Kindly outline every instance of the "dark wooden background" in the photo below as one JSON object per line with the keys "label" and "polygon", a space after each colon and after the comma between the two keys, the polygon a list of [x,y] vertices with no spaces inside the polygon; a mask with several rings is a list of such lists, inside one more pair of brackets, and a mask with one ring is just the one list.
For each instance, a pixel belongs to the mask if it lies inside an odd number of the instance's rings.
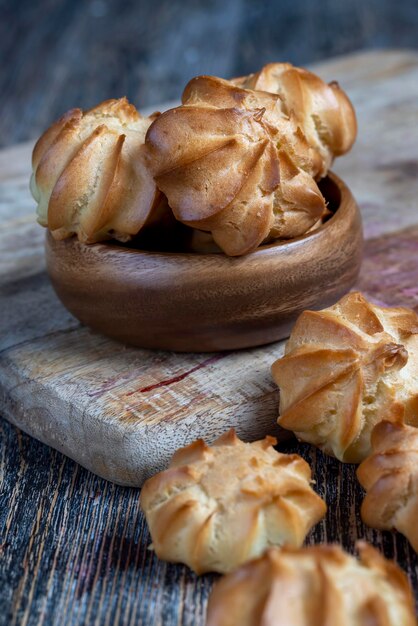
{"label": "dark wooden background", "polygon": [[[141,107],[178,97],[185,82],[197,73],[212,73],[227,76],[249,72],[270,60],[289,60],[300,65],[365,47],[418,47],[418,0],[343,0],[260,2],[256,0],[119,1],[115,0],[19,0],[0,2],[0,145],[4,146],[36,137],[48,123],[73,105],[89,106],[105,98],[126,95]],[[0,418],[0,626],[71,625],[110,625],[197,626],[203,623],[204,608],[213,576],[195,577],[187,568],[160,563],[147,549],[150,539],[139,509],[137,490],[121,488],[99,479],[55,451],[34,441]],[[310,535],[309,541],[334,541],[343,529],[344,545],[352,550],[354,533],[361,536],[364,530],[359,517],[360,488],[352,478],[353,466],[344,466],[309,447],[288,444],[289,451],[297,450],[311,463],[321,468],[316,488],[328,502],[330,514]],[[376,545],[417,573],[418,561],[400,535],[373,533]],[[418,581],[415,573],[412,581],[417,589]]]}
{"label": "dark wooden background", "polygon": [[389,47],[404,48],[418,47],[418,0],[280,0],[273,2],[257,0],[0,0],[0,108],[0,147],[36,137],[51,121],[73,106],[88,107],[106,98],[126,95],[141,108],[179,97],[182,88],[191,77],[202,72],[226,77],[248,73],[273,60],[288,60],[297,64],[305,64],[363,48]]}

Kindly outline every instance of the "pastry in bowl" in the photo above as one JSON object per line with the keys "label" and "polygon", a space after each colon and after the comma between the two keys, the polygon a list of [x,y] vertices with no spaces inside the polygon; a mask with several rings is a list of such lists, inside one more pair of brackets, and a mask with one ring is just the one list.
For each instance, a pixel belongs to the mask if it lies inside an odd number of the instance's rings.
{"label": "pastry in bowl", "polygon": [[[169,110],[155,120],[147,132],[146,141],[150,166],[158,187],[166,196],[176,218],[189,226],[211,232],[215,243],[228,255],[237,256],[251,252],[264,242],[294,238],[305,233],[327,215],[326,202],[315,181],[325,175],[333,157],[349,149],[356,135],[355,113],[345,95],[344,106],[335,98],[328,103],[331,108],[337,107],[333,118],[323,106],[314,107],[316,88],[311,86],[312,100],[301,98],[298,104],[303,110],[295,114],[278,93],[243,88],[233,82],[209,76],[201,76],[191,80],[183,92],[182,106]],[[339,116],[344,118],[345,127],[352,130],[344,145],[329,139],[329,121],[341,122]],[[313,139],[305,135],[301,119],[318,119],[315,127],[325,129]],[[347,106],[351,112],[345,120]],[[321,88],[326,85],[318,78]]]}
{"label": "pastry in bowl", "polygon": [[[263,120],[262,110],[243,110],[235,108],[217,108],[195,100],[191,104],[162,114],[160,123],[152,126],[147,136],[151,168],[154,172],[158,187],[167,195],[168,201],[177,219],[194,228],[210,231],[216,244],[226,253],[232,256],[244,254],[253,250],[262,242],[279,237],[292,238],[304,233],[326,213],[325,200],[312,176],[295,165],[285,150],[278,151]],[[231,85],[229,89],[238,90]]]}
{"label": "pastry in bowl", "polygon": [[360,463],[371,452],[370,439],[371,431],[378,422],[388,420],[392,422],[402,421],[418,427],[418,315],[408,308],[392,308],[373,305],[359,293],[350,293],[334,305],[321,311],[305,311],[299,316],[286,345],[285,356],[272,365],[272,374],[280,389],[280,414],[277,422],[283,427],[292,430],[299,439],[313,444],[342,461]]}
{"label": "pastry in bowl", "polygon": [[418,429],[404,424],[394,424],[390,422],[381,422],[374,429],[372,433],[372,454],[359,465],[357,473],[358,478],[367,493],[362,505],[361,514],[363,521],[369,526],[382,530],[389,530],[396,529],[407,537],[416,552],[418,551]]}
{"label": "pastry in bowl", "polygon": [[359,559],[349,555],[336,545],[321,545],[297,549],[270,549],[260,558],[244,565],[221,579],[215,586],[209,599],[206,626],[416,626],[414,600],[407,577],[394,562],[387,560],[365,542],[358,542]]}
{"label": "pastry in bowl", "polygon": [[282,454],[274,450],[276,440],[270,437],[253,443],[244,443],[231,430],[209,446],[199,440],[175,453],[168,469],[147,480],[141,491],[141,504],[149,526],[153,548],[159,558],[169,561],[185,563],[199,574],[210,571],[227,572],[244,562],[261,554],[270,546],[301,546],[309,530],[325,515],[326,505],[311,487],[311,472],[307,463],[299,456]]}
{"label": "pastry in bowl", "polygon": [[31,186],[32,195],[38,203],[38,220],[41,225],[48,227],[55,239],[62,239],[75,235],[84,243],[91,243],[111,238],[126,241],[139,232],[164,202],[161,194],[157,189],[144,157],[145,149],[144,142],[146,131],[154,118],[142,117],[133,105],[122,97],[118,100],[109,100],[86,112],[76,109],[70,110],[49,128],[36,143],[32,159],[33,172]]}
{"label": "pastry in bowl", "polygon": [[283,149],[291,158],[297,166],[314,178],[320,178],[322,170],[326,173],[324,159],[317,149],[307,141],[300,125],[293,114],[289,115],[283,111],[283,102],[279,94],[243,88],[231,81],[212,76],[199,76],[190,80],[183,91],[182,100],[183,106],[214,106],[220,109],[238,108],[251,112],[262,112],[263,121],[277,147]]}
{"label": "pastry in bowl", "polygon": [[353,145],[357,131],[356,117],[352,105],[345,92],[341,89],[336,81],[327,84],[319,77],[306,69],[294,66],[288,63],[271,63],[266,65],[258,72],[245,77],[234,79],[235,84],[249,89],[277,94],[280,98],[282,110],[300,127],[307,142],[316,153],[321,163],[320,175],[325,176],[335,157],[345,154]]}
{"label": "pastry in bowl", "polygon": [[[72,110],[47,130],[36,144],[33,155],[32,192],[38,203],[38,221],[49,229],[46,239],[47,268],[54,288],[67,309],[84,324],[119,341],[144,348],[200,352],[252,347],[286,337],[297,315],[306,308],[328,306],[349,289],[357,277],[362,255],[362,230],[360,212],[347,185],[331,172],[321,180],[329,165],[329,155],[306,137],[300,122],[278,93],[243,88],[233,82],[213,77],[197,77],[184,90],[183,105],[160,116],[142,117],[125,99],[108,101],[89,111]],[[253,251],[247,258],[232,260],[223,254],[238,256]]]}

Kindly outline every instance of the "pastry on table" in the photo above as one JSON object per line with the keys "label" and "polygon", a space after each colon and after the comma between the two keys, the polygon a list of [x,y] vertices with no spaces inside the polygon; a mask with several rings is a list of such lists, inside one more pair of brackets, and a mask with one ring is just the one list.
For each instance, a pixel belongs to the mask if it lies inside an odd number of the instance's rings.
{"label": "pastry on table", "polygon": [[362,462],[357,471],[358,479],[367,492],[361,508],[361,515],[364,522],[371,527],[383,530],[397,530],[407,537],[415,551],[418,552],[418,429],[404,424],[395,424],[388,422],[381,422],[374,429],[372,433],[372,454]]}
{"label": "pastry on table", "polygon": [[210,571],[226,572],[246,561],[262,554],[267,547],[274,545],[300,546],[311,528],[323,517],[326,511],[326,504],[311,488],[311,472],[307,463],[297,455],[282,454],[274,450],[276,440],[270,437],[253,443],[243,443],[232,430],[217,439],[211,447],[199,440],[175,453],[168,468],[146,481],[141,492],[141,503],[150,531],[153,548],[159,558],[169,561],[185,563],[199,574]]}
{"label": "pastry on table", "polygon": [[283,427],[293,431],[299,439],[313,444],[342,461],[359,463],[370,454],[370,437],[373,427],[382,420],[402,421],[418,427],[418,317],[414,311],[404,308],[379,307],[368,302],[361,293],[350,293],[333,306],[321,311],[304,311],[298,319],[285,348],[285,356],[272,365],[272,374],[280,389],[280,403],[278,423]]}
{"label": "pastry on table", "polygon": [[117,100],[109,100],[85,112],[75,109],[68,111],[44,133],[35,145],[32,159],[33,173],[31,181],[32,195],[38,203],[38,222],[48,228],[56,239],[63,239],[75,235],[85,244],[112,238],[128,242],[153,216],[164,199],[158,190],[144,158],[144,142],[146,131],[155,117],[144,117],[124,98]]}
{"label": "pastry on table", "polygon": [[320,545],[298,549],[270,549],[260,558],[244,565],[221,579],[215,586],[209,599],[206,626],[412,626],[416,626],[414,600],[407,577],[394,562],[387,560],[365,542],[358,542],[359,559],[349,555],[336,545]]}
{"label": "pastry on table", "polygon": [[[327,215],[326,202],[315,181],[326,174],[333,157],[349,149],[356,135],[355,115],[347,97],[328,99],[331,112],[323,106],[312,107],[317,98],[316,87],[311,86],[312,100],[300,98],[298,105],[304,109],[296,115],[278,94],[243,88],[233,82],[210,76],[202,76],[191,80],[184,90],[181,106],[166,112],[157,118],[148,130],[146,140],[150,165],[158,187],[166,196],[177,219],[194,228],[211,232],[215,242],[227,255],[236,256],[253,251],[263,242],[296,237],[305,233]],[[317,119],[316,127],[321,129],[314,141],[305,135],[301,118],[311,119],[312,115]],[[342,116],[345,121],[344,142],[333,141],[337,131],[331,131],[330,120],[340,125]],[[325,83],[318,78],[321,90],[326,88]]]}

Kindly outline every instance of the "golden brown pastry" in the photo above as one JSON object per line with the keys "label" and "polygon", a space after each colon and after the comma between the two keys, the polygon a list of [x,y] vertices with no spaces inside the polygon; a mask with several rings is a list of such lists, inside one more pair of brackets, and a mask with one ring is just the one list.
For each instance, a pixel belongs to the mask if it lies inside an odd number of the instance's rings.
{"label": "golden brown pastry", "polygon": [[264,91],[280,95],[283,112],[291,117],[301,129],[308,143],[317,153],[322,163],[320,175],[325,176],[332,163],[334,157],[346,153],[352,146],[355,140],[357,132],[357,124],[354,109],[346,94],[339,86],[337,82],[326,83],[316,75],[303,68],[295,67],[288,63],[272,63],[265,66],[257,73],[234,80],[236,84],[249,89]]}
{"label": "golden brown pastry", "polygon": [[244,443],[231,430],[209,447],[201,439],[177,451],[173,457],[168,469],[147,480],[141,492],[141,502],[149,527],[154,549],[158,557],[168,561],[185,563],[198,573],[212,571],[225,572],[260,554],[270,545],[300,546],[311,527],[322,518],[327,506],[310,487],[311,473],[308,465],[300,456],[282,454],[273,450],[276,440],[270,437],[253,443]]}
{"label": "golden brown pastry", "polygon": [[416,552],[418,552],[418,429],[407,425],[381,422],[373,430],[371,439],[372,445],[372,453],[358,468],[357,475],[360,482],[367,492],[361,508],[361,516],[365,523],[371,527],[386,530],[396,529],[407,537]]}
{"label": "golden brown pastry", "polygon": [[123,98],[118,100],[109,100],[86,112],[76,109],[70,110],[47,130],[36,143],[32,156],[33,173],[31,181],[32,195],[38,203],[38,220],[41,225],[48,227],[55,239],[63,239],[76,234],[81,242],[90,243],[111,238],[127,241],[138,232],[152,215],[162,199],[144,159],[144,142],[146,131],[154,118],[142,117],[133,105]]}
{"label": "golden brown pastry", "polygon": [[404,308],[385,308],[371,304],[359,293],[350,293],[333,306],[321,311],[305,311],[298,319],[287,342],[284,356],[272,365],[272,374],[280,389],[280,413],[278,422],[282,427],[294,431],[297,437],[317,446],[327,453],[347,462],[360,462],[370,454],[370,435],[375,424],[383,420],[396,421],[403,420],[418,427],[418,317],[414,311]]}
{"label": "golden brown pastry", "polygon": [[238,107],[247,111],[263,111],[263,122],[277,146],[286,152],[297,167],[302,169],[315,178],[319,178],[326,165],[316,147],[309,144],[295,117],[284,112],[282,99],[279,95],[251,89],[245,89],[234,84],[234,82],[211,76],[199,76],[192,79],[185,87],[182,98],[183,106],[201,106],[206,103],[221,109]]}
{"label": "golden brown pastry", "polygon": [[416,626],[414,600],[407,577],[395,563],[386,559],[365,542],[359,542],[357,546],[359,553],[359,560],[346,553],[336,545],[321,545],[299,549],[271,549],[262,557],[243,566],[224,577],[216,584],[209,599],[206,626]]}
{"label": "golden brown pastry", "polygon": [[[216,244],[229,255],[242,255],[253,250],[263,242],[280,238],[293,238],[305,233],[326,214],[326,202],[315,181],[326,174],[334,156],[348,150],[356,135],[355,117],[349,99],[339,90],[308,73],[312,78],[307,82],[306,97],[300,97],[297,105],[304,108],[296,113],[289,106],[297,103],[296,98],[286,104],[281,94],[243,88],[233,82],[210,76],[201,76],[191,80],[184,90],[181,106],[164,113],[151,125],[146,138],[149,156],[149,166],[153,170],[158,187],[164,192],[177,219],[192,227],[211,232]],[[344,129],[339,136],[336,128],[344,117]]]}

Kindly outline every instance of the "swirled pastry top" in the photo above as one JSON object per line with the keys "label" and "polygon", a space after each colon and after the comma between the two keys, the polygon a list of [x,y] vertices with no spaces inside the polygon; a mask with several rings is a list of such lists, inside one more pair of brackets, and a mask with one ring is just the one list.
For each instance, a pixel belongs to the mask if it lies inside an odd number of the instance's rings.
{"label": "swirled pastry top", "polygon": [[311,473],[308,465],[300,456],[282,454],[274,450],[275,439],[269,437],[253,443],[244,443],[231,430],[209,446],[199,440],[175,453],[168,469],[147,480],[141,492],[141,502],[149,527],[155,552],[162,559],[187,564],[198,573],[210,571],[226,572],[247,560],[259,555],[270,545],[300,546],[312,526],[322,518],[326,509],[325,504],[310,486]]}
{"label": "swirled pastry top", "polygon": [[344,154],[353,146],[357,133],[357,123],[354,109],[346,94],[335,81],[328,84],[315,74],[303,68],[296,67],[288,63],[272,63],[265,66],[257,73],[234,80],[236,84],[248,89],[259,90],[280,95],[282,111],[293,119],[302,131],[308,143],[315,151],[322,161],[321,176],[325,175],[332,163],[334,157]]}
{"label": "swirled pastry top", "polygon": [[280,389],[280,413],[278,421],[282,427],[292,430],[300,439],[312,443],[343,461],[360,462],[370,453],[370,434],[376,423],[383,420],[396,421],[404,419],[407,423],[418,424],[418,317],[414,311],[404,308],[386,308],[371,304],[359,293],[350,293],[333,306],[318,312],[306,311],[298,318],[287,343],[284,357],[273,364],[272,374]]}
{"label": "swirled pastry top", "polygon": [[395,424],[388,422],[381,422],[374,429],[372,433],[372,453],[359,467],[357,473],[358,479],[367,492],[366,496],[362,504],[361,515],[365,523],[372,527],[384,530],[396,529],[407,537],[416,552],[418,551],[418,429],[404,424]]}
{"label": "swirled pastry top", "polygon": [[368,544],[361,541],[358,545],[360,559],[356,559],[335,545],[320,545],[298,549],[271,549],[262,557],[244,565],[221,579],[215,586],[208,603],[207,626],[293,626],[416,626],[413,596],[406,576],[395,563],[387,560]]}
{"label": "swirled pastry top", "polygon": [[276,94],[240,88],[232,82],[213,77],[202,76],[194,79],[186,86],[183,96],[183,105],[164,113],[151,125],[146,138],[150,167],[154,173],[157,185],[164,193],[177,219],[195,228],[211,232],[216,243],[229,255],[240,255],[252,251],[263,242],[280,238],[291,238],[304,234],[326,214],[325,201],[315,181],[327,172],[329,158],[308,141],[295,116],[284,111],[281,97]]}
{"label": "swirled pastry top", "polygon": [[76,234],[81,241],[89,243],[113,237],[125,241],[138,232],[146,222],[158,204],[161,195],[158,191],[144,159],[144,141],[146,132],[153,118],[142,117],[133,105],[124,98],[117,100],[109,100],[86,112],[76,109],[70,110],[49,128],[40,138],[35,146],[32,159],[33,173],[31,181],[32,195],[38,203],[38,220],[41,225],[48,227],[55,238],[62,239]]}
{"label": "swirled pastry top", "polygon": [[279,95],[251,89],[246,89],[234,84],[234,82],[211,76],[199,76],[190,80],[183,92],[182,101],[184,105],[190,106],[194,105],[198,106],[207,103],[220,109],[237,108],[252,111],[262,112],[263,123],[276,145],[286,152],[295,164],[295,165],[314,177],[320,177],[321,173],[326,174],[323,158],[314,145],[310,145],[293,114],[289,115],[284,111],[283,102]]}

